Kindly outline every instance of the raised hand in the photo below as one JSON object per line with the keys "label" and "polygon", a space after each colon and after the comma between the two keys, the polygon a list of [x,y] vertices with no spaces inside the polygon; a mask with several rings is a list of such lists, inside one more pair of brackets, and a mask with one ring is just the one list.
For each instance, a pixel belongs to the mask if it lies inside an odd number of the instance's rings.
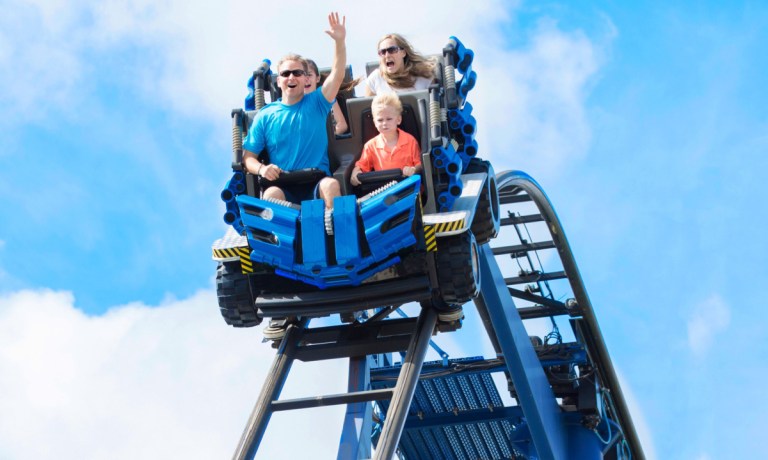
{"label": "raised hand", "polygon": [[346,19],[343,15],[340,23],[339,18],[339,14],[336,12],[328,15],[330,30],[326,30],[325,33],[329,35],[333,39],[336,41],[344,41],[346,36],[346,29],[345,25]]}

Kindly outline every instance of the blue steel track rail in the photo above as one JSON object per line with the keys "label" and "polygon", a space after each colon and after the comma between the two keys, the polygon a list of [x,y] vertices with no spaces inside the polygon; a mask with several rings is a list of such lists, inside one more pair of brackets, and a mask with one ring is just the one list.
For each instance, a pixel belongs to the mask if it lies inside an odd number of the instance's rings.
{"label": "blue steel track rail", "polygon": [[[497,188],[501,205],[529,201],[536,205],[539,215],[516,216],[510,215],[502,220],[502,228],[511,224],[541,220],[548,229],[551,244],[558,254],[562,265],[562,272],[555,273],[552,277],[566,278],[574,297],[575,302],[562,302],[511,288],[509,290],[512,297],[527,300],[538,305],[535,307],[517,309],[523,319],[529,316],[542,317],[567,314],[575,318],[571,320],[575,330],[583,341],[590,360],[594,366],[599,385],[607,391],[611,401],[612,416],[622,430],[631,458],[641,460],[645,457],[624,396],[591,302],[566,236],[555,210],[546,194],[536,181],[527,174],[520,171],[505,171],[497,175]],[[499,339],[496,335],[480,299],[477,303],[480,315],[484,318],[489,336],[495,348],[500,352]],[[540,273],[529,277],[521,276],[514,279],[504,279],[508,285],[534,280],[546,279],[546,273]],[[532,243],[525,240],[518,248],[520,252],[537,251],[541,247],[548,248],[548,243]],[[496,257],[508,251],[491,248]],[[490,246],[496,245],[497,240],[492,240]]]}
{"label": "blue steel track rail", "polygon": [[[272,413],[278,411],[342,404],[348,405],[337,460],[371,458],[371,433],[378,433],[374,459],[424,459],[519,458],[544,460],[577,459],[646,459],[591,303],[560,221],[543,189],[528,175],[518,171],[507,171],[496,175],[501,225],[499,235],[480,248],[481,290],[474,303],[498,358],[482,362],[485,368],[462,373],[432,362],[423,369],[428,340],[436,329],[436,313],[430,303],[422,300],[419,318],[386,319],[393,307],[360,324],[308,329],[306,319],[288,328],[233,459],[254,459]],[[585,414],[564,410],[565,403],[552,381],[551,366],[558,366],[559,357],[540,354],[553,334],[547,334],[543,344],[533,345],[528,320],[551,320],[558,344],[587,354],[569,361],[589,364],[580,378],[596,383],[602,406],[596,426],[616,428],[605,442],[594,430],[584,426]],[[348,393],[280,401],[280,393],[294,360],[313,361],[349,357],[350,363]],[[505,408],[490,377],[490,372],[505,372],[518,405]],[[567,316],[575,342],[562,343],[556,319]],[[433,372],[447,373],[445,382],[453,378],[452,393],[441,396],[429,389],[442,384]],[[402,365],[373,364],[373,356],[383,357],[397,351],[404,352]],[[374,400],[384,424],[371,430],[371,409]],[[484,403],[457,406],[456,401],[468,401],[484,392]],[[521,268],[516,276],[503,276],[515,262]],[[458,358],[466,364],[482,358]],[[553,294],[550,283],[558,290],[558,298]],[[431,441],[420,435],[431,432]],[[561,302],[562,292],[571,297]],[[438,399],[423,398],[427,392]]]}
{"label": "blue steel track rail", "polygon": [[[474,303],[497,355],[495,360],[466,357],[444,363],[428,363],[408,408],[395,407],[386,399],[376,401],[384,421],[392,411],[409,413],[399,439],[399,458],[413,460],[444,458],[454,460],[504,458],[550,460],[645,459],[644,455],[593,309],[562,226],[546,194],[529,175],[517,171],[507,171],[496,176],[501,224],[499,235],[480,249],[481,290]],[[400,366],[370,368],[370,381],[377,392],[392,387]],[[505,372],[516,405],[504,406],[490,377],[492,372]],[[567,317],[573,342],[562,342],[569,332],[559,333]],[[552,328],[542,341],[537,335],[548,322]],[[563,364],[573,366],[567,380],[562,378]],[[562,347],[569,347],[576,354],[563,356]],[[520,268],[516,276],[504,276],[512,269]],[[471,307],[465,306],[465,312],[470,315]],[[547,353],[548,348],[561,351]]]}

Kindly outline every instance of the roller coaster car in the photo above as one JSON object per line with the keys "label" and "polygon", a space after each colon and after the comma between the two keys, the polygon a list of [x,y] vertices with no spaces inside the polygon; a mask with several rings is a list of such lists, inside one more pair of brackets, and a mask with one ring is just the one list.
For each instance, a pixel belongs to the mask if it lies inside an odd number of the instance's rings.
{"label": "roller coaster car", "polygon": [[[226,235],[213,243],[213,258],[217,263],[217,293],[221,313],[227,323],[238,328],[257,325],[265,318],[297,316],[316,317],[338,313],[348,317],[350,313],[376,307],[430,300],[449,311],[473,298],[479,291],[478,247],[497,235],[499,227],[499,206],[494,172],[490,163],[477,158],[476,123],[466,98],[477,77],[471,66],[474,53],[453,36],[436,61],[435,83],[427,90],[399,93],[403,106],[401,128],[415,136],[421,145],[423,174],[402,178],[399,171],[382,171],[361,175],[362,189],[352,188],[348,179],[365,142],[377,134],[371,113],[371,97],[356,98],[351,94],[341,94],[339,100],[351,130],[346,135],[334,136],[332,121],[328,123],[329,157],[334,177],[341,183],[342,195],[335,199],[332,213],[325,213],[323,200],[309,200],[298,204],[259,198],[263,185],[242,167],[242,139],[269,91],[272,102],[279,97],[268,61],[264,61],[249,82],[249,92],[244,109],[233,110],[233,175],[220,195],[226,205],[225,222],[230,225]],[[287,172],[279,179],[283,184],[317,180],[317,170]],[[259,160],[269,162],[265,152]],[[463,77],[457,83],[456,71]]]}

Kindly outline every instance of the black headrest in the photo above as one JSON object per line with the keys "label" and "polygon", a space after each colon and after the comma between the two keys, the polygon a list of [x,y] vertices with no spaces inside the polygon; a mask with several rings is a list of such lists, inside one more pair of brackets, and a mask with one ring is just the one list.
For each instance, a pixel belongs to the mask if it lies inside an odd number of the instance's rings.
{"label": "black headrest", "polygon": [[[420,126],[416,115],[410,104],[403,104],[402,121],[399,127],[403,130],[414,136],[419,144],[421,139]],[[362,119],[361,128],[362,126],[362,138],[363,144],[367,142],[378,134],[378,132],[373,121],[372,110],[369,108],[362,111],[361,115]]]}

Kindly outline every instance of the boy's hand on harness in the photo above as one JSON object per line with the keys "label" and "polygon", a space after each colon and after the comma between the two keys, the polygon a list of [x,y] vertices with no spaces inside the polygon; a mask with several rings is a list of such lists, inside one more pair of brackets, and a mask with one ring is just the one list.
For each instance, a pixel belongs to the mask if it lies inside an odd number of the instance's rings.
{"label": "boy's hand on harness", "polygon": [[350,181],[353,186],[357,186],[361,185],[361,183],[358,177],[360,172],[358,171],[353,171],[353,172],[350,178]]}

